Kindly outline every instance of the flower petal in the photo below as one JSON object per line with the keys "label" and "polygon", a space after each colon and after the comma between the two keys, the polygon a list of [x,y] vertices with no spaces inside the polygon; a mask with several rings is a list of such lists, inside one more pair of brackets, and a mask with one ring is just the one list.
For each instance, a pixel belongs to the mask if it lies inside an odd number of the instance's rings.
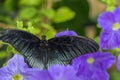
{"label": "flower petal", "polygon": [[12,76],[10,75],[13,74],[9,71],[8,71],[6,67],[2,67],[4,68],[0,68],[0,80],[11,80]]}
{"label": "flower petal", "polygon": [[60,32],[55,35],[55,37],[66,36],[77,36],[77,33],[71,30],[70,30],[66,29],[68,30],[62,31]]}
{"label": "flower petal", "polygon": [[[72,66],[77,70],[78,70],[80,65],[82,64],[83,65],[87,65],[87,61],[86,63],[87,57],[88,59],[91,55],[90,53],[89,55],[87,54],[83,55],[77,57],[72,60]],[[81,65],[81,67],[82,67],[82,66]]]}
{"label": "flower petal", "polygon": [[10,77],[10,80],[12,80],[12,77],[17,74],[23,75],[22,76],[24,80],[29,80],[27,79],[31,80],[31,76],[33,75],[38,71],[40,71],[38,69],[34,68],[28,68],[27,64],[24,62],[24,58],[20,55],[17,54],[15,55],[9,60],[7,65],[5,67],[1,68],[0,69],[0,80],[9,80]]}
{"label": "flower petal", "polygon": [[53,66],[51,66],[48,70],[50,73],[53,79],[54,80],[78,80],[78,77],[76,76],[76,72],[73,67],[68,65],[69,66],[55,65]]}
{"label": "flower petal", "polygon": [[98,24],[99,24],[101,28],[109,30],[107,29],[110,29],[111,30],[113,25],[115,22],[113,13],[109,12],[103,12],[103,13],[99,15],[98,20]]}
{"label": "flower petal", "polygon": [[[115,64],[115,57],[111,54],[107,52],[100,53],[100,51],[96,52],[95,53],[82,55],[74,59],[73,58],[73,62],[72,66],[75,68],[76,68],[77,73],[77,77],[78,75],[80,79],[81,78],[84,80],[102,80],[100,79],[105,80],[109,80],[109,76],[107,72],[107,69],[111,67],[114,62]],[[90,63],[86,61],[89,59],[92,58],[93,58],[93,63]]]}
{"label": "flower petal", "polygon": [[15,55],[8,61],[7,67],[10,71],[11,69],[11,72],[16,73],[17,70],[18,74],[20,72],[24,72],[26,68],[28,68],[27,64],[24,62],[24,59],[21,55],[17,54]]}
{"label": "flower petal", "polygon": [[108,73],[107,72],[107,71],[98,70],[95,72],[94,73],[91,77],[92,78],[88,80],[109,80],[109,78],[110,78]]}
{"label": "flower petal", "polygon": [[116,31],[115,33],[114,31],[114,35],[116,39],[115,40],[118,48],[120,48],[120,31]]}
{"label": "flower petal", "polygon": [[37,72],[33,75],[32,76],[30,79],[31,80],[53,80],[50,75],[48,71],[46,70],[42,70]]}
{"label": "flower petal", "polygon": [[102,52],[104,53],[101,53],[98,55],[97,56],[95,60],[96,60],[96,63],[100,64],[102,68],[106,70],[107,69],[108,69],[114,64],[116,60],[114,56],[110,53],[106,52]]}
{"label": "flower petal", "polygon": [[120,55],[119,53],[118,57],[117,68],[119,72],[120,70]]}
{"label": "flower petal", "polygon": [[115,17],[115,21],[120,23],[120,7],[119,7],[115,9],[113,13]]}
{"label": "flower petal", "polygon": [[116,47],[117,47],[118,43],[117,45],[115,33],[112,31],[107,30],[103,30],[101,33],[100,38],[100,47],[105,50],[112,49]]}
{"label": "flower petal", "polygon": [[[34,76],[39,74],[37,74],[40,70],[41,69],[33,68],[25,68],[23,73],[23,71],[20,72],[20,75],[21,73],[24,77],[24,80],[28,80],[29,79],[30,80],[34,80],[35,78],[37,76]],[[37,80],[37,79],[36,78],[36,80]],[[33,79],[33,78],[34,78],[34,79]]]}

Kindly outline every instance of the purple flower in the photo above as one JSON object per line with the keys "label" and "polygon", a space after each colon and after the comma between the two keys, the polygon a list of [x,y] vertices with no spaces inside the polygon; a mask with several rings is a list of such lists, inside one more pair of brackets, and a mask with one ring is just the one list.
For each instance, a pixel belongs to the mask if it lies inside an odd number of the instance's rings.
{"label": "purple flower", "polygon": [[102,53],[98,52],[95,52],[97,53],[83,55],[78,57],[73,60],[73,64],[74,68],[78,71],[77,74],[80,78],[84,78],[82,77],[87,78],[84,80],[109,80],[109,76],[107,72],[105,71],[110,68],[113,63],[115,63],[115,57],[111,54],[107,52]]}
{"label": "purple flower", "polygon": [[68,65],[69,66],[64,66],[56,65],[51,67],[48,69],[48,70],[51,75],[51,76],[53,79],[51,80],[78,80],[78,77],[76,76],[76,72],[73,67]]}
{"label": "purple flower", "polygon": [[37,75],[35,75],[37,79],[35,80],[40,80],[38,79],[45,80],[85,80],[83,79],[79,79],[76,74],[76,72],[73,67],[68,65],[69,66],[55,65],[54,65],[50,67],[49,66],[48,70],[45,70],[39,71]]}
{"label": "purple flower", "polygon": [[101,48],[105,50],[112,49],[116,47],[119,47],[120,49],[120,33],[119,32],[115,32],[107,30],[103,30],[100,36],[100,44]]}
{"label": "purple flower", "polygon": [[120,7],[116,8],[113,12],[107,12],[109,11],[104,12],[101,14],[100,15],[98,18],[98,23],[103,30],[100,36],[100,45],[102,49],[112,49],[116,47],[119,47],[120,49]]}
{"label": "purple flower", "polygon": [[35,74],[36,71],[37,73],[38,69],[30,68],[29,69],[26,63],[25,64],[23,57],[17,54],[13,57],[13,58],[9,60],[7,65],[4,67],[0,69],[0,80],[36,80],[34,79],[36,78],[32,79],[32,75]]}
{"label": "purple flower", "polygon": [[117,68],[119,72],[120,70],[120,55],[119,53],[118,57]]}
{"label": "purple flower", "polygon": [[32,76],[35,76],[30,79],[34,80],[53,80],[51,76],[48,71],[49,70],[42,70],[37,72],[35,72],[37,73]]}
{"label": "purple flower", "polygon": [[68,30],[67,28],[67,30],[60,32],[55,35],[55,37],[66,36],[77,36],[77,33],[71,30]]}

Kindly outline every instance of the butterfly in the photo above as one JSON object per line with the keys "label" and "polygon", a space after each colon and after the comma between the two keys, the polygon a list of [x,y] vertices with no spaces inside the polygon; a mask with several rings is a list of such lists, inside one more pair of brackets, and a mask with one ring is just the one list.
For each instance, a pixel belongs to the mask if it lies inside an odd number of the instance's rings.
{"label": "butterfly", "polygon": [[2,41],[10,44],[18,51],[24,56],[25,60],[25,61],[29,66],[30,67],[38,68],[42,69],[46,69],[50,66],[54,64],[58,64],[65,65],[70,64],[72,63],[72,59],[83,54],[92,53],[98,51],[99,47],[99,46],[94,40],[80,36],[72,36],[66,35],[52,38],[48,40],[46,40],[46,36],[44,35],[43,34],[41,41],[39,38],[32,34],[25,31],[20,30],[8,29],[9,30],[5,30],[1,32],[0,33],[0,40],[2,40]]}

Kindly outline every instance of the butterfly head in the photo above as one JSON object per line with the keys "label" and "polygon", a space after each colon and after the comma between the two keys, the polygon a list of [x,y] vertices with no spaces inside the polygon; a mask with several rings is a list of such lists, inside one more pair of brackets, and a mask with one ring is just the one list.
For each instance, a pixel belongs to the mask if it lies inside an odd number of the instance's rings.
{"label": "butterfly head", "polygon": [[46,41],[46,36],[44,35],[42,35],[42,41]]}
{"label": "butterfly head", "polygon": [[44,35],[42,35],[42,39],[41,40],[40,45],[42,48],[46,48],[48,45],[48,41],[46,40],[46,36]]}

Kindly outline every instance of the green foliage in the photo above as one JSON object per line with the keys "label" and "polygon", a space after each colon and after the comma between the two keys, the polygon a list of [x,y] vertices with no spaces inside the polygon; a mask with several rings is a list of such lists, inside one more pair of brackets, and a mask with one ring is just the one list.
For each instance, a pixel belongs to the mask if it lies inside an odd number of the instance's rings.
{"label": "green foliage", "polygon": [[22,29],[23,27],[23,22],[21,21],[17,21],[17,27],[18,29]]}
{"label": "green foliage", "polygon": [[[1,52],[0,54],[3,56],[1,56],[2,58],[6,57],[8,53],[12,53],[11,52],[15,54],[18,53],[20,53],[16,51],[10,44],[0,41],[0,44],[3,45],[8,45],[6,51],[2,50],[4,51],[0,51]],[[5,54],[1,54],[1,53],[3,53]]]}
{"label": "green foliage", "polygon": [[43,23],[40,25],[44,26],[42,27],[46,29],[46,32],[42,35],[46,35],[47,36],[46,39],[48,39],[53,38],[56,33],[55,29],[51,26],[47,24]]}
{"label": "green foliage", "polygon": [[5,0],[4,5],[3,5],[5,9],[7,12],[11,12],[19,7],[17,7],[18,1],[16,0]]}
{"label": "green foliage", "polygon": [[40,29],[33,26],[31,22],[28,22],[28,26],[26,27],[23,26],[23,22],[21,21],[17,21],[17,28],[21,30],[24,30],[33,34],[35,34],[35,35],[40,33]]}
{"label": "green foliage", "polygon": [[98,35],[95,39],[95,40],[99,45],[99,40],[100,42],[99,38],[100,39]]}
{"label": "green foliage", "polygon": [[7,55],[6,51],[0,51],[0,59],[5,59],[3,58],[7,57],[8,53]]}
{"label": "green foliage", "polygon": [[53,20],[55,23],[59,23],[67,21],[73,19],[75,16],[75,12],[73,11],[68,7],[61,7],[57,9],[56,12],[55,16],[54,16]]}
{"label": "green foliage", "polygon": [[112,70],[111,74],[110,72],[110,77],[111,79],[109,80],[120,80],[120,72],[116,70]]}
{"label": "green foliage", "polygon": [[37,35],[35,34],[39,34],[41,32],[39,28],[33,26],[32,23],[31,24],[29,21],[28,26],[26,30],[31,33]]}
{"label": "green foliage", "polygon": [[40,12],[41,15],[45,16],[50,19],[53,19],[55,15],[55,10],[53,9],[41,9]]}
{"label": "green foliage", "polygon": [[[86,22],[87,23],[89,23],[89,6],[87,1],[89,0],[62,0],[57,2],[55,2],[57,3],[53,5],[55,10],[57,10],[61,7],[66,6],[67,7],[75,13],[75,14],[74,18],[71,19],[67,21],[61,23],[57,23],[53,22],[53,26],[57,29],[61,30],[62,29],[68,29],[66,28],[74,30],[79,34],[81,35],[85,35],[84,30]],[[65,17],[68,15],[64,16]]]}
{"label": "green foliage", "polygon": [[26,8],[22,8],[19,13],[18,15],[18,19],[22,20],[23,19],[28,20],[33,18],[37,13],[37,9],[33,7],[24,7]]}
{"label": "green foliage", "polygon": [[[17,28],[21,30],[24,30],[31,33],[35,35],[37,35],[41,33],[40,37],[42,35],[46,35],[47,37],[47,39],[49,39],[53,37],[54,37],[54,36],[56,33],[55,29],[50,25],[45,23],[41,23],[40,25],[42,26],[40,28],[34,27],[31,22],[28,22],[28,26],[26,27],[23,26],[23,22],[21,21],[17,21]],[[44,29],[44,32],[41,31],[41,29]]]}
{"label": "green foliage", "polygon": [[33,0],[35,1],[31,0],[27,1],[29,0],[20,0],[19,4],[22,6],[26,5],[29,6],[39,6],[42,2],[44,0]]}
{"label": "green foliage", "polygon": [[115,5],[115,0],[99,0],[107,4],[108,5]]}
{"label": "green foliage", "polygon": [[107,11],[113,11],[115,8],[115,0],[100,0],[100,1],[105,3],[106,5],[107,3]]}
{"label": "green foliage", "polygon": [[7,53],[11,53],[11,52],[15,54],[18,53],[20,53],[14,49],[11,45],[8,45],[7,49]]}

